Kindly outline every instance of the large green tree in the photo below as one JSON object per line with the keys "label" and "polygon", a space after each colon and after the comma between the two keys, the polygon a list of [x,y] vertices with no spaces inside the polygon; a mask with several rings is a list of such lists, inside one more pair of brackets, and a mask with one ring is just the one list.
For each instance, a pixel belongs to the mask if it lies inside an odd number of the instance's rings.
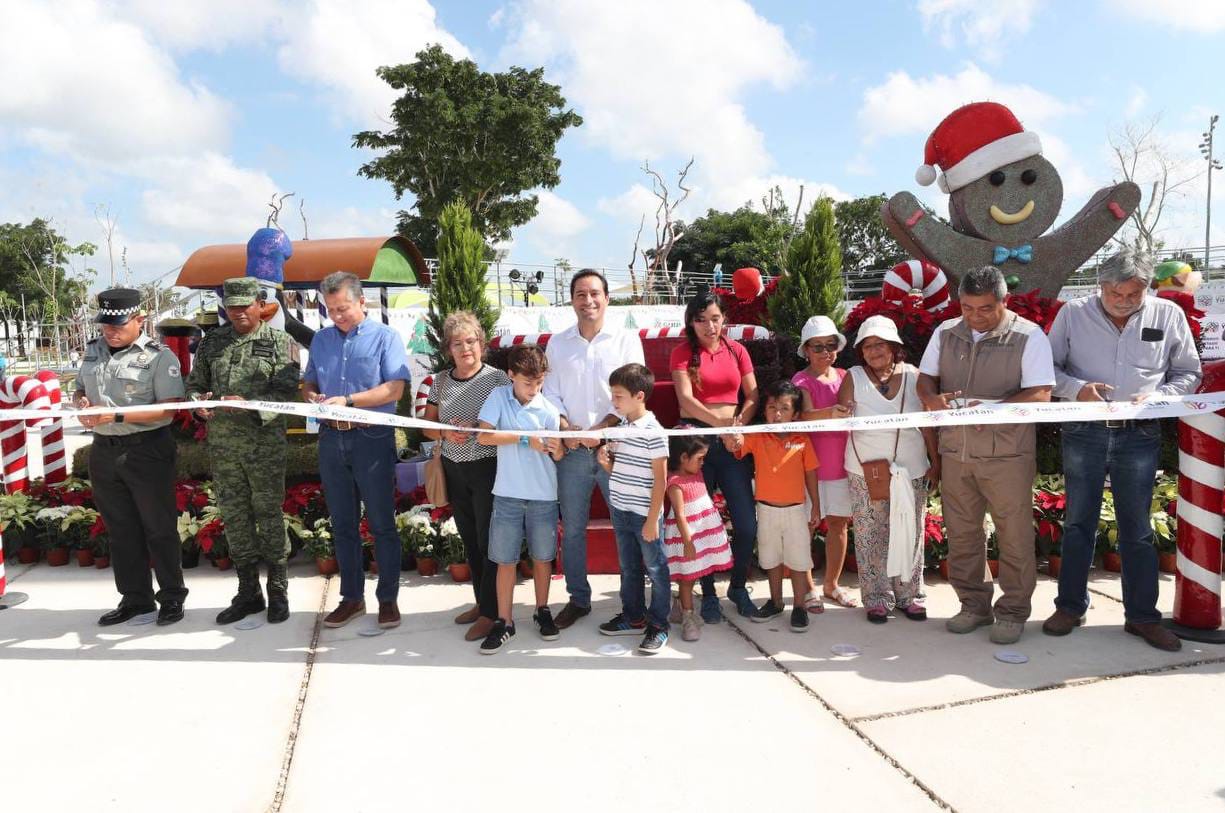
{"label": "large green tree", "polygon": [[29,324],[42,323],[53,333],[57,325],[62,326],[85,304],[91,272],[87,269],[74,273],[70,264],[73,257],[88,257],[97,250],[92,243],[72,244],[40,217],[27,224],[10,223],[0,224],[0,292],[6,295],[0,302],[0,310],[4,315],[5,341],[9,340],[10,321],[18,328],[19,353],[24,353],[24,336]]}
{"label": "large green tree", "polygon": [[390,182],[398,199],[408,192],[416,198],[411,211],[400,211],[397,228],[428,256],[436,253],[437,228],[443,207],[457,199],[470,207],[477,230],[490,242],[508,240],[511,228],[528,222],[537,214],[538,196],[523,193],[536,187],[553,188],[560,183],[557,142],[568,128],[583,124],[580,116],[568,108],[558,86],[543,81],[543,69],[528,70],[514,66],[504,73],[483,72],[470,60],[456,60],[436,44],[418,53],[414,63],[380,67],[376,74],[402,95],[392,105],[390,130],[358,132],[352,140],[354,147],[378,150],[383,154],[360,167],[359,175]]}
{"label": "large green tree", "polygon": [[463,202],[457,201],[444,207],[441,212],[437,245],[438,264],[431,280],[428,318],[430,323],[429,338],[435,349],[434,357],[435,369],[440,369],[444,363],[442,338],[444,319],[453,312],[464,310],[472,312],[480,322],[487,337],[491,337],[499,314],[486,297],[487,266],[484,260],[484,241],[480,232],[475,228],[471,211]]}
{"label": "large green tree", "polygon": [[881,208],[887,199],[883,193],[839,202],[833,206],[844,269],[848,277],[862,276],[869,271],[889,268],[910,257],[888,232],[880,216]]}
{"label": "large green tree", "polygon": [[787,251],[785,273],[780,277],[777,291],[769,300],[768,305],[774,331],[798,337],[804,324],[813,315],[828,315],[836,321],[841,321],[841,309],[844,296],[841,271],[842,259],[835,222],[834,206],[829,198],[823,197],[816,201],[806,216],[802,231],[793,239]]}
{"label": "large green tree", "polygon": [[730,213],[709,208],[706,214],[689,223],[678,222],[676,230],[684,232],[669,254],[669,263],[673,266],[679,261],[684,263],[683,272],[708,274],[716,264],[722,264],[728,285],[731,272],[738,268],[752,266],[774,275],[779,272],[788,238],[792,232],[792,213],[776,188],[773,195],[763,199],[761,208],[755,208],[749,201]]}

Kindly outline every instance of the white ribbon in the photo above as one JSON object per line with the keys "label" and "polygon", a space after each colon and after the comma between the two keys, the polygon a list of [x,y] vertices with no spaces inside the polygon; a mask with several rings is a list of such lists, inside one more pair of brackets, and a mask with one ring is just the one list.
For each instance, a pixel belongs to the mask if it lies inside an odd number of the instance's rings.
{"label": "white ribbon", "polygon": [[886,576],[909,579],[915,561],[915,549],[918,538],[918,524],[915,508],[915,494],[909,471],[896,463],[891,463],[890,471],[889,545],[887,555]]}

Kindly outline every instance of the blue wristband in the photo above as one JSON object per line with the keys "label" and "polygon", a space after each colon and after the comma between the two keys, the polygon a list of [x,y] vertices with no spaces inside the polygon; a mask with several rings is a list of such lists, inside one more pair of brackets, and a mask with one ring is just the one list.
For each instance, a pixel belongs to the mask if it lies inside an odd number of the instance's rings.
{"label": "blue wristband", "polygon": [[530,437],[522,434],[519,438],[518,443],[521,447],[530,447]]}

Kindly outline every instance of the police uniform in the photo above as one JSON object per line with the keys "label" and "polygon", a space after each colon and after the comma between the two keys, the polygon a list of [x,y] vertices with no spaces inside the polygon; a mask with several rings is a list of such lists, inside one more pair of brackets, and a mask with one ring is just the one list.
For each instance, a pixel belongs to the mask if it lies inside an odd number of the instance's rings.
{"label": "police uniform", "polygon": [[[109,532],[115,584],[122,597],[118,610],[103,617],[101,623],[110,625],[155,608],[154,599],[162,606],[159,623],[170,623],[182,617],[182,604],[188,592],[184,586],[174,489],[176,448],[169,426],[172,418],[166,417],[153,422],[130,423],[122,420],[96,425],[89,455],[89,474],[95,501]],[[185,393],[179,362],[172,352],[142,333],[130,346],[112,349],[102,337],[89,342],[77,376],[76,393],[86,395],[92,407],[142,406],[183,399]],[[96,322],[121,326],[140,313],[140,293],[133,289],[112,289],[98,294],[99,310]],[[148,564],[152,560],[159,587],[155,597]]]}
{"label": "police uniform", "polygon": [[[214,486],[239,582],[238,591],[231,604],[216,617],[219,624],[231,623],[266,608],[259,580],[259,564],[262,559],[268,566],[268,620],[275,623],[288,619],[286,560],[289,548],[283,514],[287,446],[285,417],[277,413],[246,410],[216,411],[209,420],[207,441],[212,465]],[[200,343],[185,389],[193,401],[212,391],[214,399],[235,394],[249,400],[286,401],[297,398],[301,368],[293,358],[288,333],[261,322],[250,332],[242,335],[231,323],[209,332]],[[258,280],[244,277],[225,280],[223,287],[224,307],[248,307],[261,297]]]}

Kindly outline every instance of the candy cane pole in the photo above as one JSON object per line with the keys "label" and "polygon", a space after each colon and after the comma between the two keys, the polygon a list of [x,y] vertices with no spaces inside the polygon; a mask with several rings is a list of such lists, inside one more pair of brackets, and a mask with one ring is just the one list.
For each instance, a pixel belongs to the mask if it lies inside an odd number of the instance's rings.
{"label": "candy cane pole", "polygon": [[[36,419],[27,421],[0,421],[0,454],[3,460],[4,478],[7,493],[25,491],[28,485],[26,434],[27,425],[32,428],[50,423],[50,419]],[[31,409],[50,409],[50,399],[42,383],[34,377],[15,376],[0,380],[0,404],[10,408],[21,407]]]}
{"label": "candy cane pole", "polygon": [[[63,432],[63,419],[56,416],[42,432],[42,457],[45,482],[51,485],[58,485],[67,480],[68,473]],[[58,375],[51,371],[46,370],[37,372],[36,377],[42,383],[48,394],[52,412],[59,412],[62,398],[62,391]]]}
{"label": "candy cane pole", "polygon": [[1225,630],[1221,629],[1222,564],[1223,498],[1225,494],[1225,416],[1219,413],[1190,416],[1179,420],[1179,496],[1177,508],[1177,564],[1173,618],[1165,624],[1179,637],[1206,643],[1225,643]]}

